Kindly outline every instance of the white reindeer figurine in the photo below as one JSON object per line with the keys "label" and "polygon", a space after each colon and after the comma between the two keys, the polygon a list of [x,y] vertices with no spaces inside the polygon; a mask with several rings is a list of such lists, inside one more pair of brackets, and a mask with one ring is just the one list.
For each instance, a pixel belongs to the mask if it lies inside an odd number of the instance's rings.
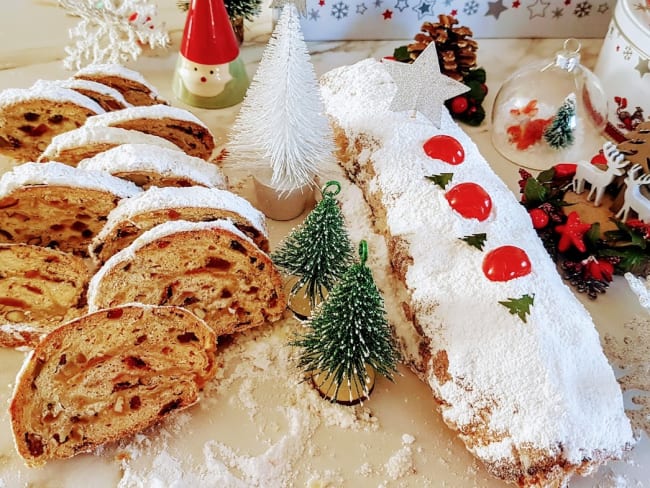
{"label": "white reindeer figurine", "polygon": [[603,146],[603,152],[607,161],[607,169],[603,171],[589,161],[582,160],[577,162],[576,172],[572,184],[573,190],[576,194],[583,193],[585,182],[589,183],[591,187],[587,197],[589,201],[595,193],[594,206],[599,206],[604,195],[605,189],[614,179],[615,177],[623,174],[623,169],[629,162],[624,159],[624,155],[620,153],[614,144],[610,142],[606,142]]}
{"label": "white reindeer figurine", "polygon": [[638,215],[638,219],[646,223],[650,223],[650,201],[641,192],[641,186],[650,184],[650,174],[642,174],[637,178],[637,173],[643,168],[636,163],[629,171],[624,181],[626,188],[624,194],[624,204],[616,215],[616,218],[626,221],[630,210],[634,210]]}

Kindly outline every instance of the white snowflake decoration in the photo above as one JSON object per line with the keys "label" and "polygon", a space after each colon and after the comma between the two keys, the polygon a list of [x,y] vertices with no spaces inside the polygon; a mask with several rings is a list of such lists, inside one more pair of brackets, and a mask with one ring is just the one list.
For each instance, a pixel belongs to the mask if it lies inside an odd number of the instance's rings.
{"label": "white snowflake decoration", "polygon": [[644,308],[650,313],[650,280],[648,276],[645,279],[637,277],[631,273],[628,272],[628,273],[623,274],[629,285],[631,290],[636,294],[639,300],[640,305]]}
{"label": "white snowflake decoration", "polygon": [[148,45],[152,48],[169,46],[169,35],[164,29],[164,22],[156,26],[155,19],[158,7],[147,0],[59,0],[59,5],[73,15],[81,18],[80,23],[69,31],[69,36],[76,44],[64,48],[68,56],[62,61],[67,69],[79,69],[89,64],[101,63],[122,64],[130,60],[136,60],[142,52],[142,45]]}

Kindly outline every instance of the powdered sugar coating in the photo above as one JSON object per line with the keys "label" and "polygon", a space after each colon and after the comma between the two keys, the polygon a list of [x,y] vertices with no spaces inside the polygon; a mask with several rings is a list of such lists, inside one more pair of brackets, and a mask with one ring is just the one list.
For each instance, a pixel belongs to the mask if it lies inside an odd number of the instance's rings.
{"label": "powdered sugar coating", "polygon": [[121,263],[135,259],[137,251],[148,244],[162,238],[185,232],[193,232],[205,230],[222,229],[248,242],[257,249],[256,244],[247,236],[233,225],[230,220],[223,219],[221,220],[206,222],[170,221],[160,224],[145,232],[136,239],[127,247],[118,252],[109,258],[95,274],[91,279],[88,286],[87,299],[90,313],[98,309],[97,302],[99,287],[105,276],[112,269]]}
{"label": "powdered sugar coating", "polygon": [[160,96],[156,87],[147,81],[141,73],[130,69],[122,65],[107,63],[103,64],[92,64],[80,69],[74,76],[118,76],[139,83],[147,88],[151,92],[151,96],[160,100]]}
{"label": "powdered sugar coating", "polygon": [[141,213],[161,209],[174,209],[190,207],[209,208],[219,208],[231,211],[244,217],[264,235],[268,238],[268,232],[264,215],[245,199],[229,191],[213,188],[194,187],[186,188],[167,187],[161,188],[153,187],[134,197],[121,201],[109,214],[105,225],[95,239],[97,241],[103,241],[123,220],[128,220]]}
{"label": "powdered sugar coating", "polygon": [[66,150],[77,148],[82,148],[89,145],[106,143],[116,145],[132,143],[155,145],[173,150],[180,151],[180,148],[171,142],[161,137],[134,130],[125,129],[114,127],[94,127],[85,125],[76,129],[59,134],[53,138],[48,146],[43,152],[39,159],[56,159],[57,155]]}
{"label": "powdered sugar coating", "polygon": [[3,175],[0,179],[0,198],[8,195],[16,189],[24,186],[39,185],[54,185],[66,187],[85,188],[109,192],[121,198],[127,198],[142,192],[141,188],[132,183],[113,176],[104,172],[85,170],[73,167],[57,162],[49,162],[45,163],[26,163],[18,166]]}
{"label": "powdered sugar coating", "polygon": [[[412,311],[432,343],[431,352],[446,350],[451,380],[442,382],[430,370],[427,380],[442,403],[442,415],[448,423],[470,433],[478,420],[490,437],[479,440],[462,434],[470,451],[489,463],[510,462],[532,448],[563,457],[578,466],[585,458],[596,460],[608,455],[619,456],[624,448],[634,443],[628,419],[624,413],[621,392],[601,348],[598,334],[588,313],[562,281],[532,227],[529,216],[503,182],[493,172],[469,137],[457,126],[445,110],[439,130],[419,114],[390,112],[389,105],[396,88],[381,62],[370,59],[349,67],[338,68],[322,76],[322,91],[327,110],[353,144],[363,135],[363,141],[376,140],[379,144],[368,143],[358,159],[362,167],[371,159],[378,174],[370,180],[369,192],[381,192],[391,236],[405,240],[413,260],[406,273]],[[442,190],[424,176],[453,171],[452,185],[468,181],[477,182],[487,190],[494,204],[488,220],[465,219],[451,209]],[[490,282],[481,271],[485,253],[504,244],[523,248],[532,262],[531,274],[508,282]],[[465,163],[454,167],[426,156],[421,145],[435,134],[449,134],[461,142],[466,154]],[[497,302],[534,293],[534,304],[525,323]],[[459,238],[481,232],[487,233],[484,253],[470,246]]]}
{"label": "powdered sugar coating", "polygon": [[166,177],[181,177],[191,179],[197,184],[215,188],[226,188],[226,181],[219,167],[200,158],[191,156],[179,150],[173,150],[165,147],[146,144],[122,144],[80,162],[78,167],[103,171],[113,174],[134,171],[146,171],[158,173]]}
{"label": "powdered sugar coating", "polygon": [[86,126],[108,126],[136,119],[160,119],[167,118],[181,120],[194,123],[199,125],[210,132],[207,126],[197,117],[189,111],[181,108],[160,104],[155,105],[126,107],[125,109],[102,113],[96,116],[89,117],[86,122]]}
{"label": "powdered sugar coating", "polygon": [[35,100],[48,100],[63,103],[72,103],[85,108],[96,114],[104,114],[105,112],[95,101],[71,89],[58,86],[48,85],[35,85],[30,88],[11,88],[0,92],[0,108],[5,108],[18,103],[31,102]]}
{"label": "powdered sugar coating", "polygon": [[120,92],[109,86],[98,82],[82,79],[68,78],[70,79],[58,80],[37,80],[31,88],[44,89],[48,89],[48,87],[56,86],[73,90],[85,90],[105,95],[114,99],[126,107],[131,106],[131,104],[125,100],[123,96]]}

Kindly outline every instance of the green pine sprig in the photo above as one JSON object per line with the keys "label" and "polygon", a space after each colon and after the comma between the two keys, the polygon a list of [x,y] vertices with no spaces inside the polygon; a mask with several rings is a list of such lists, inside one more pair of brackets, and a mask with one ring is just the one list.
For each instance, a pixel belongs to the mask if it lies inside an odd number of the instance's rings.
{"label": "green pine sprig", "polygon": [[509,298],[504,301],[499,301],[498,303],[504,306],[508,309],[511,314],[516,315],[525,323],[527,322],[527,317],[530,312],[530,308],[534,303],[534,294],[531,295],[525,294],[518,298]]}
{"label": "green pine sprig", "polygon": [[[251,21],[260,14],[261,8],[262,0],[224,0],[224,4],[230,20],[239,17],[243,17],[246,21]],[[178,0],[176,3],[178,8],[183,11],[189,10],[190,0]]]}
{"label": "green pine sprig", "polygon": [[425,178],[431,181],[444,190],[451,181],[453,177],[453,173],[442,173],[433,175],[425,176]]}
{"label": "green pine sprig", "polygon": [[487,233],[478,233],[459,238],[459,239],[476,248],[481,251],[483,250],[487,237]]}
{"label": "green pine sprig", "polygon": [[396,365],[400,358],[384,308],[384,302],[374,282],[371,271],[366,265],[368,251],[366,241],[361,241],[359,248],[360,262],[353,264],[345,273],[313,316],[307,321],[308,332],[292,341],[291,345],[302,349],[299,359],[299,367],[309,376],[322,373],[333,380],[335,391],[329,397],[335,400],[342,384],[347,383],[362,385],[364,397],[368,395],[366,379],[366,365],[370,366],[378,373],[392,381],[393,375],[397,370]]}
{"label": "green pine sprig", "polygon": [[271,258],[278,268],[284,273],[298,278],[292,288],[293,294],[304,287],[312,308],[325,297],[326,291],[331,289],[354,260],[354,253],[339,205],[334,197],[340,192],[341,186],[337,181],[329,181],[322,190],[323,198],[308,215],[302,224],[292,230],[271,254]]}

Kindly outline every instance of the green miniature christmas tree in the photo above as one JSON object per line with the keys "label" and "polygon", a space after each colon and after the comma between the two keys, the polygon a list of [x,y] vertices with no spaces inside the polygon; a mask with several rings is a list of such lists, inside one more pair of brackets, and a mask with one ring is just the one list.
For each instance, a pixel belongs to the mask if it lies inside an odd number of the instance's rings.
{"label": "green miniature christmas tree", "polygon": [[[368,369],[384,376],[392,381],[399,355],[386,317],[382,298],[374,282],[371,271],[366,265],[368,250],[366,241],[361,241],[359,246],[360,262],[351,265],[307,324],[311,330],[291,344],[303,349],[298,365],[311,377],[314,384],[326,398],[352,404],[355,399],[367,398],[370,392]],[[340,399],[339,392],[342,386],[349,389],[349,399]]]}
{"label": "green miniature christmas tree", "polygon": [[566,98],[558,110],[555,116],[544,132],[544,137],[547,143],[554,149],[563,149],[572,145],[574,141],[574,131],[576,123],[576,100],[575,96],[572,92]]}
{"label": "green miniature christmas tree", "polygon": [[323,300],[327,291],[331,289],[353,261],[353,249],[347,232],[342,214],[335,197],[342,189],[337,181],[329,181],[322,190],[322,199],[308,215],[302,224],[291,232],[270,256],[281,271],[298,278],[292,287],[291,294],[295,294],[304,287],[312,309],[319,302]]}
{"label": "green miniature christmas tree", "polygon": [[[261,8],[262,0],[224,0],[224,4],[226,8],[228,15],[231,20],[242,16],[246,21],[251,21],[260,14]],[[190,0],[177,0],[177,7],[183,11],[187,11],[189,8]]]}

